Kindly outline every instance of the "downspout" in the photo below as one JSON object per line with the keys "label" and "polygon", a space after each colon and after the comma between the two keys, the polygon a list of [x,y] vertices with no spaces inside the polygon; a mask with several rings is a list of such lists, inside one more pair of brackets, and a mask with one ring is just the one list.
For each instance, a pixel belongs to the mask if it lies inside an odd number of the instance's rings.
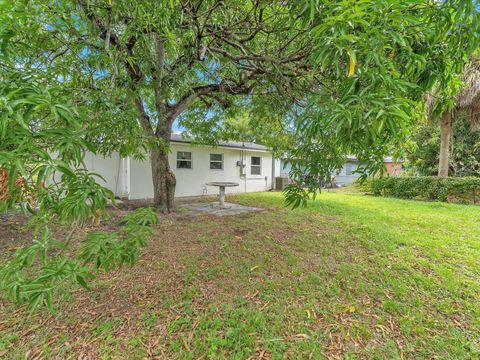
{"label": "downspout", "polygon": [[274,186],[275,172],[275,160],[273,152],[271,153],[272,159],[272,171],[271,186],[271,190],[274,190]]}
{"label": "downspout", "polygon": [[126,197],[128,199],[130,199],[131,187],[131,174],[130,167],[131,159],[129,155],[126,159],[126,177],[125,175],[126,181],[126,187],[125,185]]}
{"label": "downspout", "polygon": [[244,192],[247,193],[247,181],[246,158],[245,144],[246,143],[242,142],[242,173],[243,171],[243,166],[245,170],[243,175],[244,177]]}
{"label": "downspout", "polygon": [[[116,188],[116,193],[118,193],[117,197],[123,200],[126,199],[130,199],[130,157],[128,156],[124,158],[120,157],[119,160],[119,168],[117,181]],[[120,185],[120,189],[118,189],[118,185]],[[120,171],[121,168],[121,173]]]}
{"label": "downspout", "polygon": [[122,191],[119,191],[118,187],[121,170],[122,164],[122,158],[119,152],[119,156],[117,170],[117,175],[115,181],[115,194],[114,194],[116,198],[120,198],[121,196]]}

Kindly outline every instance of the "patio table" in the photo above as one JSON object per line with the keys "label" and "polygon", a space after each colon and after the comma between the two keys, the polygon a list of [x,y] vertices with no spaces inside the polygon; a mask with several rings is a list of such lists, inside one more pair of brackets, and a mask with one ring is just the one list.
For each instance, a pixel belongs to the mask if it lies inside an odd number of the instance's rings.
{"label": "patio table", "polygon": [[239,184],[234,182],[210,182],[205,184],[208,186],[212,186],[219,187],[219,204],[221,208],[226,208],[225,203],[225,188],[228,187],[232,187],[239,186]]}

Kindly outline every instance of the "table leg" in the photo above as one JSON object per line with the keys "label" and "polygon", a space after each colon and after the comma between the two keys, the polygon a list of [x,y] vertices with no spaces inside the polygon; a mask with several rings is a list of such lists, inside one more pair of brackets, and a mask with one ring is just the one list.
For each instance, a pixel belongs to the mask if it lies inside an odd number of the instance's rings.
{"label": "table leg", "polygon": [[224,186],[220,186],[219,189],[219,204],[221,208],[225,208],[225,188]]}

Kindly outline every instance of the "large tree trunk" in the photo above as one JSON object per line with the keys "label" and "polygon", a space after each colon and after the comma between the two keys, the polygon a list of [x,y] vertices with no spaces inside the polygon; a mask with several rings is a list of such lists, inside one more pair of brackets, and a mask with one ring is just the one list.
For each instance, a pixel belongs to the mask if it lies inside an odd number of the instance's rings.
{"label": "large tree trunk", "polygon": [[449,169],[450,145],[450,141],[452,133],[452,115],[449,111],[445,111],[442,115],[440,127],[441,128],[440,147],[439,165],[438,176],[441,177],[447,177]]}
{"label": "large tree trunk", "polygon": [[171,170],[168,161],[168,153],[166,149],[162,148],[160,149],[151,151],[151,160],[152,176],[154,192],[154,206],[162,212],[169,212],[173,210],[174,206],[174,198],[176,182],[175,176]]}

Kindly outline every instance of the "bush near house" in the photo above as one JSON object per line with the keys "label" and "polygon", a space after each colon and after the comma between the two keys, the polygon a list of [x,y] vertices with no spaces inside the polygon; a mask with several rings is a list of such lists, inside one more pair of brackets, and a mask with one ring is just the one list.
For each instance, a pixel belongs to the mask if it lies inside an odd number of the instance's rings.
{"label": "bush near house", "polygon": [[[32,185],[26,187],[26,180],[20,176],[15,179],[13,186],[14,191],[22,201],[28,201],[32,206],[35,202],[35,198],[31,189]],[[9,187],[9,174],[5,169],[0,167],[0,206],[3,202],[3,204],[12,199],[12,194]],[[14,200],[18,197],[13,196]]]}
{"label": "bush near house", "polygon": [[[11,195],[9,187],[9,176],[8,172],[4,169],[0,167],[0,203],[1,201],[5,202],[10,199]],[[15,190],[19,189],[21,192],[22,186],[23,188],[24,179],[20,177],[15,180],[15,181],[13,186]]]}
{"label": "bush near house", "polygon": [[8,175],[6,171],[4,169],[0,168],[0,201],[5,201],[7,200],[9,196],[8,187]]}
{"label": "bush near house", "polygon": [[368,179],[363,185],[363,189],[365,189],[377,196],[395,197],[405,199],[435,200],[446,202],[471,203],[476,204],[480,203],[480,177],[450,177],[420,176],[418,177],[384,177]]}

